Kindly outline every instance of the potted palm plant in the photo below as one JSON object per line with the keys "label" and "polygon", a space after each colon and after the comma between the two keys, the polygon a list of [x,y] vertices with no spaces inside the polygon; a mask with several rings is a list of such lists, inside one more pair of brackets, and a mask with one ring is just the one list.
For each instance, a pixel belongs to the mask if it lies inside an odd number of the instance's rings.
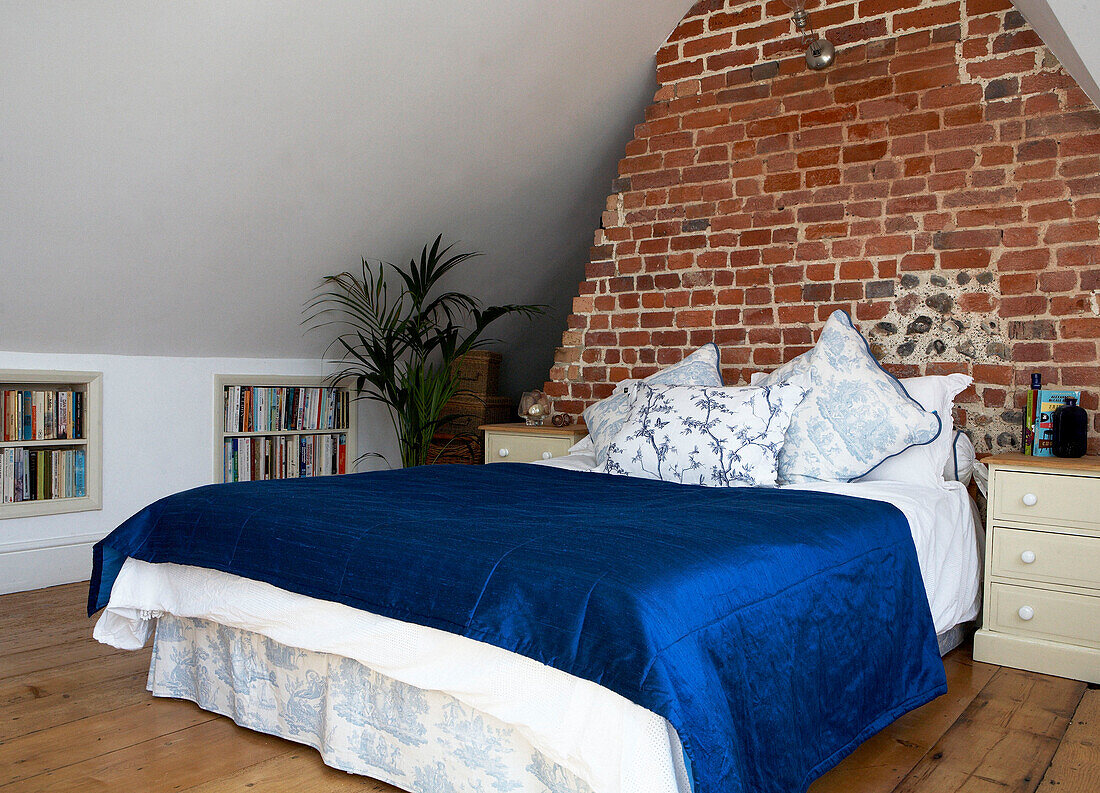
{"label": "potted palm plant", "polygon": [[515,313],[531,318],[543,312],[544,306],[515,304],[483,307],[472,295],[439,289],[439,281],[458,266],[481,254],[476,252],[451,253],[454,244],[443,247],[441,234],[403,269],[391,263],[363,260],[360,272],[324,276],[316,294],[304,307],[311,329],[335,329],[337,334],[326,350],[326,358],[336,349],[338,369],[332,376],[334,382],[352,382],[359,397],[385,404],[397,436],[403,467],[427,464],[433,434],[456,416],[443,414],[447,402],[459,392],[457,373],[452,365],[463,354],[492,342],[484,337],[486,329],[499,318]]}

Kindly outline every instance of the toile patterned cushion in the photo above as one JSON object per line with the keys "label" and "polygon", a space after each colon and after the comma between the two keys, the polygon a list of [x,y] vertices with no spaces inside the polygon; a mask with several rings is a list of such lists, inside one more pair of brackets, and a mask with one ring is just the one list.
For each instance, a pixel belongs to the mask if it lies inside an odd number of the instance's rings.
{"label": "toile patterned cushion", "polygon": [[895,456],[886,459],[858,481],[900,481],[935,486],[943,485],[945,468],[951,460],[954,440],[952,428],[953,405],[955,397],[972,383],[972,377],[958,372],[946,375],[931,375],[901,379],[901,386],[927,411],[937,413],[943,421],[943,429],[932,443],[913,446]]}
{"label": "toile patterned cushion", "polygon": [[797,376],[808,378],[809,394],[794,413],[779,460],[779,481],[784,484],[820,481],[850,481],[865,475],[885,460],[913,446],[932,443],[940,434],[941,420],[937,412],[926,410],[909,395],[898,380],[881,368],[846,312],[837,310],[830,316],[815,347],[767,375],[753,378],[753,385],[776,385]]}
{"label": "toile patterned cushion", "polygon": [[703,346],[679,362],[657,372],[641,381],[632,381],[628,384],[622,383],[611,396],[589,407],[584,411],[583,416],[594,445],[598,464],[603,465],[606,460],[608,445],[630,416],[630,400],[627,389],[638,382],[655,384],[711,386],[719,387],[723,385],[719,365],[719,351],[714,343]]}
{"label": "toile patterned cushion", "polygon": [[791,381],[774,386],[733,388],[654,385],[644,382],[635,383],[630,390],[631,414],[609,445],[604,470],[609,473],[714,487],[753,486],[775,486],[778,455],[793,412],[807,393],[800,383]]}

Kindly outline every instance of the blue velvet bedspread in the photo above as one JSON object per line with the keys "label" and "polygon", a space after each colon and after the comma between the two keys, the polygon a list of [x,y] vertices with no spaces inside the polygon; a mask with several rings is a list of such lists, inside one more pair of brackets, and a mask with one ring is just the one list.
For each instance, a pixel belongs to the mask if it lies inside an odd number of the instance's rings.
{"label": "blue velvet bedspread", "polygon": [[814,492],[752,488],[707,488],[518,464],[442,466],[334,477],[206,486],[161,499],[132,518],[95,546],[88,612],[103,608],[124,558],[202,566],[264,581],[287,590],[481,640],[596,682],[667,718],[681,737],[699,793],[799,792],[869,735],[947,689],[909,526],[899,509],[882,502]]}

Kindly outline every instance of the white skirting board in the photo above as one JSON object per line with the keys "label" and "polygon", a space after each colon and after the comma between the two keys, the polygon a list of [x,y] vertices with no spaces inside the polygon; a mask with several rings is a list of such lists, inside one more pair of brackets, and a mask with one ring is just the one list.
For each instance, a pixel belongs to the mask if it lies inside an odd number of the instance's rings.
{"label": "white skirting board", "polygon": [[100,539],[99,535],[86,534],[53,539],[6,543],[0,544],[0,594],[38,589],[72,582],[88,580],[91,570],[91,547]]}

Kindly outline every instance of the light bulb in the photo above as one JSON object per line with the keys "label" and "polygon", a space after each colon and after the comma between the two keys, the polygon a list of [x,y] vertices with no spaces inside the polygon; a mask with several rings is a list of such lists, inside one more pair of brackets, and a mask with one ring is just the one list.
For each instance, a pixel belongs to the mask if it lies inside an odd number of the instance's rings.
{"label": "light bulb", "polygon": [[792,19],[795,26],[802,36],[802,45],[807,46],[806,55],[807,66],[814,70],[821,70],[831,65],[835,59],[835,47],[825,39],[815,35],[809,20],[809,15],[805,8],[807,0],[782,0],[792,11]]}

